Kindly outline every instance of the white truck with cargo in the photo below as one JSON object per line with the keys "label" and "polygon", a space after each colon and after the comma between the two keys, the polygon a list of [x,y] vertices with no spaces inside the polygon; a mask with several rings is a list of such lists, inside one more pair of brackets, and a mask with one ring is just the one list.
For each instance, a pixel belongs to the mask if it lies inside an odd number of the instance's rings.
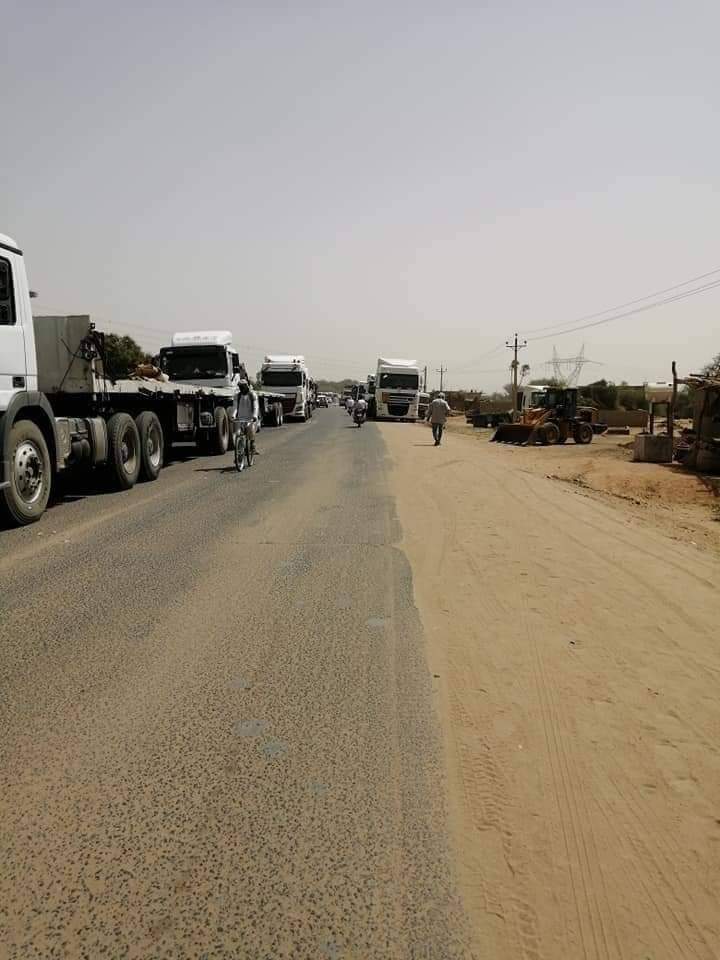
{"label": "white truck with cargo", "polygon": [[108,369],[104,336],[86,316],[33,317],[23,255],[14,240],[0,234],[0,515],[16,526],[37,521],[45,510],[58,473],[82,465],[103,470],[109,483],[119,489],[129,489],[140,479],[155,481],[174,442],[195,442],[204,452],[225,454],[230,438],[230,414],[236,390],[225,378],[218,386],[172,381],[163,377],[127,377]]}
{"label": "white truck with cargo", "polygon": [[261,366],[260,377],[262,388],[281,394],[284,416],[305,421],[311,418],[315,402],[315,388],[304,357],[299,355],[266,355]]}

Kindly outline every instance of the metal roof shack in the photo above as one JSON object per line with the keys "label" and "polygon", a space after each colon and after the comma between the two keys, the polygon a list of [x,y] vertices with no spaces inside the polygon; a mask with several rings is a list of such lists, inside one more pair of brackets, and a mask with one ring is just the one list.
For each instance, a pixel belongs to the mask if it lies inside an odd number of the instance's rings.
{"label": "metal roof shack", "polygon": [[684,462],[689,467],[703,473],[720,473],[720,378],[695,376],[687,377],[685,382],[694,388],[694,400],[693,423],[695,438]]}

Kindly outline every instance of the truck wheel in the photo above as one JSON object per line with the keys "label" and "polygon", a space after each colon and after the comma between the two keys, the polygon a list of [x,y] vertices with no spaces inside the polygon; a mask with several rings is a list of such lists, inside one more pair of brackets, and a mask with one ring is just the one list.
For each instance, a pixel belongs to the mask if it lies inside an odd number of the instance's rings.
{"label": "truck wheel", "polygon": [[0,491],[0,505],[9,522],[16,526],[27,525],[39,519],[47,506],[52,482],[52,468],[48,448],[43,433],[34,422],[27,420],[18,420],[11,428],[9,436],[9,476],[10,486]]}
{"label": "truck wheel", "polygon": [[586,422],[582,422],[577,424],[574,431],[574,439],[577,444],[585,445],[591,443],[593,436],[592,424]]}
{"label": "truck wheel", "polygon": [[135,423],[140,437],[140,479],[147,481],[154,481],[158,476],[164,464],[164,439],[162,427],[156,414],[150,411],[144,411],[135,418]]}
{"label": "truck wheel", "polygon": [[115,413],[108,422],[108,466],[113,483],[117,488],[125,490],[132,488],[137,481],[141,466],[140,436],[134,420],[128,413]]}
{"label": "truck wheel", "polygon": [[215,428],[212,437],[212,452],[216,455],[222,455],[227,452],[229,444],[229,432],[230,432],[228,415],[225,407],[216,407],[214,412]]}

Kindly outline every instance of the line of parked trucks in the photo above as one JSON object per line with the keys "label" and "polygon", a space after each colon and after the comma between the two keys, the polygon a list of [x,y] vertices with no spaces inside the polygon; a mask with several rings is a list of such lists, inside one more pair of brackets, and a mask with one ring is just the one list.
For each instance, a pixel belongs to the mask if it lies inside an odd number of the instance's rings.
{"label": "line of parked trucks", "polygon": [[[46,509],[55,482],[61,472],[83,466],[102,469],[113,487],[129,490],[138,480],[156,480],[175,443],[193,443],[204,453],[225,454],[231,439],[231,415],[238,382],[249,377],[227,330],[175,333],[170,344],[159,351],[159,369],[130,375],[109,369],[104,338],[87,316],[33,317],[23,254],[14,241],[0,233],[0,514],[6,522],[19,526],[37,521]],[[285,419],[310,420],[315,408],[317,389],[303,356],[267,355],[262,363],[258,394],[262,424],[279,427]]]}

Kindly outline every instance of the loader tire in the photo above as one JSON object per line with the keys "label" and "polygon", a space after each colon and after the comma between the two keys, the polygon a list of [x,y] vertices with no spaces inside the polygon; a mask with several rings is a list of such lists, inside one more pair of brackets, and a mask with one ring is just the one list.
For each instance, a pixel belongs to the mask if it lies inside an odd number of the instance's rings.
{"label": "loader tire", "polygon": [[592,442],[593,436],[592,424],[585,422],[577,424],[574,433],[574,437],[575,443],[582,445],[586,445]]}
{"label": "loader tire", "polygon": [[541,442],[544,445],[555,445],[559,443],[561,438],[561,434],[559,426],[553,422],[549,422],[542,427],[540,432]]}

